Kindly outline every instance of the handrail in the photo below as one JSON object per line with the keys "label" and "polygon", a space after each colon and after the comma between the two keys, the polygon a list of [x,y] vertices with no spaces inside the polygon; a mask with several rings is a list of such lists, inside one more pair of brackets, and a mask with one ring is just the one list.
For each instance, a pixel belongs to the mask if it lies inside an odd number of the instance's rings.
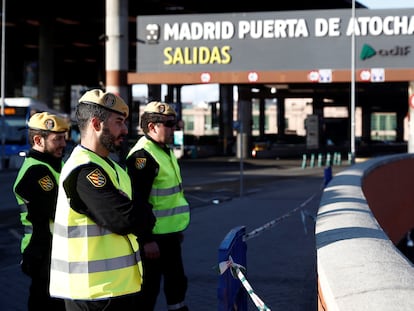
{"label": "handrail", "polygon": [[[317,254],[318,294],[318,310],[335,311],[369,310],[382,311],[414,310],[414,268],[412,264],[394,245],[399,232],[411,228],[407,227],[398,230],[392,229],[392,221],[386,220],[381,216],[381,223],[375,215],[390,215],[379,209],[394,209],[394,212],[414,214],[414,197],[410,191],[412,205],[410,210],[406,209],[409,204],[398,199],[401,191],[383,191],[387,188],[377,186],[391,182],[398,183],[401,190],[407,192],[412,183],[414,171],[411,167],[414,160],[414,154],[400,154],[375,158],[354,165],[335,175],[325,188],[322,195],[316,221],[315,234]],[[380,204],[373,198],[388,197],[395,198],[393,207]],[[382,180],[377,176],[373,179],[369,178],[385,168]],[[387,175],[389,165],[393,165],[393,176]],[[410,222],[406,222],[406,227],[410,223],[414,224],[414,217],[410,217]],[[403,204],[405,209],[395,208],[399,204]],[[386,232],[392,233],[394,244]],[[383,224],[388,226],[384,232]],[[410,170],[406,167],[410,163]],[[366,198],[365,193],[369,194]]]}

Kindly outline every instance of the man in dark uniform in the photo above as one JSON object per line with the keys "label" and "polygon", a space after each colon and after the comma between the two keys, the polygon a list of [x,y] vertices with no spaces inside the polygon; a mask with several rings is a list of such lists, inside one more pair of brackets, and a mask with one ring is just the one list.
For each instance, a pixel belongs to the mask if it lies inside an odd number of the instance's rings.
{"label": "man in dark uniform", "polygon": [[139,229],[138,214],[131,198],[132,194],[130,178],[124,169],[110,157],[110,153],[119,151],[128,132],[126,122],[129,112],[128,106],[120,96],[110,92],[105,92],[99,89],[94,89],[86,92],[79,100],[76,110],[76,119],[81,135],[80,143],[75,147],[66,161],[61,173],[53,236],[51,260],[50,295],[64,298],[67,311],[92,310],[118,311],[137,310],[134,296],[141,288],[142,276],[142,268],[137,237]]}
{"label": "man in dark uniform", "polygon": [[177,159],[169,146],[173,141],[175,128],[177,123],[175,110],[168,104],[160,102],[151,102],[145,108],[141,120],[141,127],[146,135],[139,139],[130,151],[126,159],[127,171],[131,178],[133,190],[133,199],[136,205],[140,210],[142,220],[146,219],[146,226],[142,226],[142,231],[139,235],[144,273],[143,286],[141,291],[138,295],[138,309],[148,311],[154,310],[160,289],[161,278],[163,277],[164,292],[169,310],[187,311],[188,308],[185,303],[185,297],[187,289],[187,281],[182,260],[181,245],[183,238],[183,232],[189,224],[190,218],[190,212],[188,203],[184,195],[180,170]]}
{"label": "man in dark uniform", "polygon": [[69,124],[61,117],[45,112],[34,114],[30,119],[28,125],[31,148],[20,169],[13,188],[16,198],[21,209],[21,219],[25,232],[21,242],[22,260],[21,267],[23,272],[31,278],[31,283],[29,291],[28,310],[65,310],[63,300],[51,298],[49,294],[49,277],[52,234],[51,232],[55,213],[59,177],[63,163],[64,149],[66,145],[66,134],[69,129]]}

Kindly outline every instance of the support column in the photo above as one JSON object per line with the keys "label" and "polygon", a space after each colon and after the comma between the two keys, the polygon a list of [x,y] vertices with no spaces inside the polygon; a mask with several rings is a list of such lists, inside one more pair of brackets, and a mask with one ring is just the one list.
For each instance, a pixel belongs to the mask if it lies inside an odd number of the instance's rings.
{"label": "support column", "polygon": [[239,94],[238,107],[238,118],[240,126],[238,133],[237,140],[237,157],[242,158],[250,157],[251,134],[252,120],[252,106],[251,101],[250,86],[240,86],[239,84],[238,89]]}
{"label": "support column", "polygon": [[165,100],[161,98],[161,85],[159,84],[155,85],[151,84],[153,85],[148,85],[148,102],[155,101],[163,101]]}
{"label": "support column", "polygon": [[172,103],[174,100],[174,86],[172,85],[167,85],[167,94],[165,96],[164,102],[168,103]]}
{"label": "support column", "polygon": [[409,86],[408,92],[409,94],[409,129],[408,148],[408,153],[414,153],[414,81],[410,81]]}
{"label": "support column", "polygon": [[285,119],[285,97],[279,96],[277,98],[277,125],[278,141],[284,141],[285,139],[285,132],[286,128]]}
{"label": "support column", "polygon": [[234,143],[233,126],[233,114],[234,110],[233,95],[233,85],[225,85],[219,84],[219,94],[220,110],[219,117],[220,115],[219,124],[219,137],[223,137],[223,155],[231,155]]}
{"label": "support column", "polygon": [[400,143],[404,141],[404,120],[406,116],[406,112],[405,111],[397,110],[397,115],[396,134],[396,142],[398,142]]}
{"label": "support column", "polygon": [[[106,41],[105,49],[106,55],[105,63],[106,73],[106,86],[104,90],[117,94],[123,98],[131,109],[132,103],[132,90],[128,89],[127,77],[128,67],[128,42],[129,38],[128,29],[128,0],[106,0],[106,21],[105,25]],[[122,149],[119,153],[119,162],[122,164],[129,148],[127,140],[123,145]]]}
{"label": "support column", "polygon": [[362,138],[361,140],[366,143],[371,143],[372,138],[371,137],[371,109],[369,105],[362,105]]}
{"label": "support column", "polygon": [[43,15],[40,25],[39,36],[39,75],[38,94],[37,98],[42,102],[43,102],[49,107],[53,108],[54,88],[54,72],[53,68],[54,64],[53,32],[53,20],[49,17]]}
{"label": "support column", "polygon": [[177,120],[182,120],[182,110],[181,93],[181,85],[176,85],[175,87],[176,91],[175,102],[174,100],[175,107],[177,114]]}
{"label": "support column", "polygon": [[129,36],[128,31],[128,0],[106,0],[106,52],[106,57],[105,61],[106,69],[106,91],[112,92],[120,95],[123,99],[128,100],[128,86],[127,82],[128,62],[128,40]]}
{"label": "support column", "polygon": [[[409,91],[408,86],[406,94],[402,93],[397,98],[398,103],[396,111],[397,116],[396,117],[396,142],[399,143],[403,143],[404,141],[404,122],[408,112],[410,108],[410,105],[406,106],[405,105],[409,100]],[[410,85],[407,82],[407,86]]]}
{"label": "support column", "polygon": [[164,101],[169,104],[175,105],[175,107],[177,114],[177,120],[182,120],[182,113],[181,94],[181,85],[168,85],[168,89],[167,94]]}
{"label": "support column", "polygon": [[262,97],[258,100],[260,100],[259,105],[259,136],[262,140],[264,138],[265,134],[265,98]]}
{"label": "support column", "polygon": [[326,151],[327,140],[326,133],[326,129],[323,112],[324,105],[323,100],[320,96],[314,96],[313,99],[313,115],[316,115],[318,118],[318,149],[324,152]]}

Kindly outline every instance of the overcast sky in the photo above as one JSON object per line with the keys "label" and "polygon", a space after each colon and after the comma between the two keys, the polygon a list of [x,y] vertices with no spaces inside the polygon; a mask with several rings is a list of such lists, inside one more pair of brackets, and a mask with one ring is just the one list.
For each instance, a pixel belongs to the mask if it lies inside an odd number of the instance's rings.
{"label": "overcast sky", "polygon": [[414,0],[358,0],[359,3],[371,9],[383,9],[402,8],[414,8]]}

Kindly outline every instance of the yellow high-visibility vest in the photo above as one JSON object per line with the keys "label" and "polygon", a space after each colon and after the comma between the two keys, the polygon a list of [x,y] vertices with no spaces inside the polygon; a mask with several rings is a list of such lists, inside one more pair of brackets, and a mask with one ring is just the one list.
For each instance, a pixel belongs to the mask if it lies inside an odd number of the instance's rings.
{"label": "yellow high-visibility vest", "polygon": [[92,300],[120,296],[140,291],[142,280],[142,265],[139,254],[139,247],[136,236],[132,234],[126,235],[119,235],[99,226],[84,214],[77,213],[70,205],[70,201],[63,187],[63,183],[75,168],[86,163],[97,163],[109,176],[114,186],[131,198],[131,185],[129,175],[113,160],[113,167],[96,154],[78,145],[64,165],[60,178],[58,199],[52,245],[50,285],[50,292],[51,296],[69,299]]}
{"label": "yellow high-visibility vest", "polygon": [[[43,165],[47,167],[50,171],[55,179],[55,187],[59,181],[60,173],[56,171],[53,167],[46,163],[32,157],[26,157],[19,171],[16,179],[13,186],[13,190],[18,204],[20,209],[20,220],[24,228],[24,234],[21,240],[21,252],[22,254],[30,242],[32,235],[33,231],[33,227],[31,222],[27,219],[28,211],[26,203],[24,199],[16,192],[16,188],[27,171],[31,167],[35,165]],[[53,220],[49,220],[49,225],[52,231],[53,225]]]}
{"label": "yellow high-visibility vest", "polygon": [[143,135],[128,153],[128,157],[136,151],[142,149],[148,151],[159,165],[159,171],[152,186],[149,201],[153,206],[153,212],[156,218],[156,223],[153,229],[153,234],[161,234],[177,232],[184,230],[189,225],[190,217],[190,210],[189,205],[184,195],[180,170],[177,159],[171,149],[169,157],[159,146],[144,136]]}

